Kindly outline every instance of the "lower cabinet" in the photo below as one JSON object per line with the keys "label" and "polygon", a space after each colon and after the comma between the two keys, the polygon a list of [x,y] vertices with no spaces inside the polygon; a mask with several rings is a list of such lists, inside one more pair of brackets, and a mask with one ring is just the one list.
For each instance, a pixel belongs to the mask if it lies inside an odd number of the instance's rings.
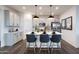
{"label": "lower cabinet", "polygon": [[5,33],[4,37],[5,39],[5,46],[11,46],[18,42],[18,41],[23,40],[19,37],[22,37],[20,35],[20,31],[19,33],[17,32],[13,33]]}
{"label": "lower cabinet", "polygon": [[12,46],[14,43],[14,39],[13,35],[9,33],[10,34],[5,33],[4,36],[5,42],[5,46]]}

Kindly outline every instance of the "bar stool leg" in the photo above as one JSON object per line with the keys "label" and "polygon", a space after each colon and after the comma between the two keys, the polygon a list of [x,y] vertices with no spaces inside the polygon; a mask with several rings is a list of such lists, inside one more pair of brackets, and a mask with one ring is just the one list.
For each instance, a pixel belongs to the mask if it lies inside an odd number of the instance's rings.
{"label": "bar stool leg", "polygon": [[37,45],[35,41],[35,48],[37,48]]}
{"label": "bar stool leg", "polygon": [[30,46],[30,42],[28,42],[28,49]]}
{"label": "bar stool leg", "polygon": [[48,47],[48,53],[50,53],[50,48],[49,41],[47,45]]}
{"label": "bar stool leg", "polygon": [[39,54],[41,51],[41,47],[42,43],[40,43],[40,47]]}
{"label": "bar stool leg", "polygon": [[57,48],[59,48],[59,43],[57,43]]}
{"label": "bar stool leg", "polygon": [[49,48],[51,54],[51,40],[50,43]]}
{"label": "bar stool leg", "polygon": [[[51,49],[51,54],[53,51],[53,46],[51,45],[52,46]],[[52,42],[51,43],[52,45]],[[53,44],[54,46],[54,43]]]}
{"label": "bar stool leg", "polygon": [[36,46],[36,42],[33,43],[35,43],[34,48],[34,53],[36,53],[36,49],[35,51]]}
{"label": "bar stool leg", "polygon": [[35,41],[35,48],[37,48],[37,45]]}
{"label": "bar stool leg", "polygon": [[51,48],[50,54],[52,50],[51,44],[53,43],[51,41],[50,44],[50,50]]}
{"label": "bar stool leg", "polygon": [[30,43],[28,41],[27,51],[25,52],[29,53],[27,52],[29,47],[30,47]]}
{"label": "bar stool leg", "polygon": [[51,41],[50,43],[50,54],[51,52]]}

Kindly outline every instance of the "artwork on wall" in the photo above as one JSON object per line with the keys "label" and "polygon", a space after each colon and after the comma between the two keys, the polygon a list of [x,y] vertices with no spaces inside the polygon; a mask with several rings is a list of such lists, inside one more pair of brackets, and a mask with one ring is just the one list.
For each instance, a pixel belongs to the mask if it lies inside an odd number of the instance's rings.
{"label": "artwork on wall", "polygon": [[41,27],[44,27],[45,25],[45,23],[39,23],[40,28]]}
{"label": "artwork on wall", "polygon": [[72,30],[72,16],[71,16],[67,18],[66,19],[66,27],[68,30]]}
{"label": "artwork on wall", "polygon": [[72,30],[72,16],[68,17],[64,19],[62,19],[62,29],[71,30]]}
{"label": "artwork on wall", "polygon": [[54,31],[61,32],[61,26],[60,22],[51,22],[51,29]]}
{"label": "artwork on wall", "polygon": [[66,29],[66,20],[64,19],[62,19],[62,29]]}

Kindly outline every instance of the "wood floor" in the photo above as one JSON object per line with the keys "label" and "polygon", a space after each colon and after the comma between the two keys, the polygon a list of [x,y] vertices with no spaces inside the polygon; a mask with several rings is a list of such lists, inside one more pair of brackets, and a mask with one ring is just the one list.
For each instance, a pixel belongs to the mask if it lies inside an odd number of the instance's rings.
{"label": "wood floor", "polygon": [[49,51],[50,51],[49,53],[47,48],[42,48],[40,52],[38,51],[41,49],[37,48],[34,50],[36,50],[35,53],[33,48],[28,48],[25,52],[24,54],[66,54],[68,53],[64,50],[62,49],[54,48],[51,52],[51,48]]}
{"label": "wood floor", "polygon": [[[79,54],[79,48],[76,48],[72,46],[72,45],[67,42],[63,40],[61,42],[61,48],[54,48],[52,51],[53,52],[48,52],[48,50],[47,48],[42,48],[40,53],[39,52],[40,49],[38,48],[35,49],[35,53],[33,48],[26,48],[26,41],[24,40],[22,40],[20,41],[14,45],[12,46],[0,48],[0,54],[75,54]],[[50,48],[49,51],[51,51],[51,50]]]}

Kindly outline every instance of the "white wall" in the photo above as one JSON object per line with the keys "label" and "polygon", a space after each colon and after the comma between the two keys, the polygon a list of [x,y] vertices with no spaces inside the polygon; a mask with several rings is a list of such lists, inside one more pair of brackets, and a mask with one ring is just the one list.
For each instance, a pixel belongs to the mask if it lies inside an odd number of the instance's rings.
{"label": "white wall", "polygon": [[[1,40],[1,19],[0,20],[0,42]],[[0,8],[0,14],[1,12],[1,10]],[[1,18],[1,14],[0,15],[0,19]]]}
{"label": "white wall", "polygon": [[72,22],[72,30],[62,30],[62,39],[66,41],[75,47],[77,47],[76,42],[77,42],[76,39],[76,34],[75,29],[76,31],[75,27],[76,29],[76,7],[74,6],[65,12],[60,16],[60,20],[64,19],[70,16],[72,16],[73,17]]}
{"label": "white wall", "polygon": [[1,31],[0,35],[1,43],[1,47],[4,46],[4,39],[3,41],[4,35],[4,20],[3,13],[4,15],[3,8],[4,7],[0,6],[0,33]]}
{"label": "white wall", "polygon": [[79,47],[79,6],[76,6],[76,34],[77,44],[78,49]]}
{"label": "white wall", "polygon": [[32,32],[33,28],[32,30],[32,15],[29,13],[24,13],[22,17],[23,17],[21,24],[23,29],[22,30],[24,34],[24,38],[22,39],[26,39],[26,33],[31,32]]}

